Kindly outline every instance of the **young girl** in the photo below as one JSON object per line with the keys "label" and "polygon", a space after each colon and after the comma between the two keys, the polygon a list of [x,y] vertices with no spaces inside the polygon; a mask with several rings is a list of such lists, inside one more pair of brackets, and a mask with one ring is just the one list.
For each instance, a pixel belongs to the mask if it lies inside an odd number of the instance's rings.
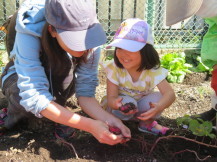
{"label": "young girl", "polygon": [[[120,120],[109,113],[102,110],[100,105],[95,98],[95,89],[98,84],[97,76],[98,62],[100,54],[100,48],[98,47],[106,42],[106,35],[100,23],[98,22],[96,13],[94,9],[92,0],[85,1],[83,0],[25,0],[16,14],[11,19],[11,21],[7,28],[8,32],[6,39],[7,48],[10,55],[10,61],[6,67],[2,75],[2,91],[8,100],[8,108],[0,111],[0,133],[7,129],[11,128],[20,120],[27,117],[31,118],[35,116],[39,118],[45,117],[55,122],[68,126],[66,130],[60,125],[63,134],[68,132],[70,128],[77,128],[89,132],[98,140],[102,143],[113,145],[122,142],[122,136],[117,136],[109,131],[109,126],[114,126],[121,129],[122,135],[130,138],[130,131]],[[92,118],[88,118],[72,112],[65,108],[66,100],[75,93],[80,106]],[[15,29],[15,21],[16,23],[16,32]]]}
{"label": "young girl", "polygon": [[[154,134],[165,134],[168,129],[158,124],[155,120],[162,112],[166,108],[170,106],[175,101],[175,95],[173,90],[170,85],[166,80],[167,70],[161,67],[160,66],[160,62],[158,54],[153,47],[153,39],[150,26],[144,21],[137,18],[132,18],[124,21],[116,32],[113,42],[106,47],[108,48],[112,46],[116,47],[113,60],[107,63],[102,63],[107,75],[107,110],[111,112],[116,116],[122,120],[139,119],[139,124],[138,129],[143,132],[148,132]],[[158,87],[159,92],[154,91],[155,87]],[[106,100],[103,103],[105,107]]]}

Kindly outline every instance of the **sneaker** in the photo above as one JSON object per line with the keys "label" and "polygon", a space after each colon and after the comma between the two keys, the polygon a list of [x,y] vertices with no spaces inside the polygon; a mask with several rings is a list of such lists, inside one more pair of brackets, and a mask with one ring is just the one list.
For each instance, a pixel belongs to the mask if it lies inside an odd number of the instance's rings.
{"label": "sneaker", "polygon": [[62,138],[63,139],[68,139],[73,137],[75,132],[75,128],[70,127],[65,125],[60,124],[56,124],[55,129],[55,137],[58,139]]}
{"label": "sneaker", "polygon": [[149,133],[155,135],[161,135],[159,134],[165,135],[169,129],[169,128],[162,126],[162,130],[161,128],[160,130],[155,128],[156,125],[158,124],[157,121],[152,122],[151,124],[144,126],[146,125],[140,126],[139,125],[138,130],[142,132]]}

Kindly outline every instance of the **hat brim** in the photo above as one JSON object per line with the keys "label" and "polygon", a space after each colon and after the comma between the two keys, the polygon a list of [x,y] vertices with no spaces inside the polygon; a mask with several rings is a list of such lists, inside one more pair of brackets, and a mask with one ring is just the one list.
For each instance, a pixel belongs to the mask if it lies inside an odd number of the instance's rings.
{"label": "hat brim", "polygon": [[169,26],[170,26],[186,19],[187,18],[188,18],[195,14],[200,8],[202,4],[203,0],[167,0],[166,5],[166,25]]}
{"label": "hat brim", "polygon": [[101,45],[105,44],[107,40],[105,31],[103,29],[101,25],[102,24],[96,23],[90,28],[86,30],[78,31],[69,31],[58,29],[56,29],[59,35],[66,46],[72,50],[77,51],[82,51],[90,49]]}
{"label": "hat brim", "polygon": [[136,52],[142,49],[146,44],[147,43],[143,43],[131,40],[123,39],[115,39],[115,40],[110,43],[110,44],[106,46],[106,49],[108,49],[112,47],[116,47],[132,52]]}

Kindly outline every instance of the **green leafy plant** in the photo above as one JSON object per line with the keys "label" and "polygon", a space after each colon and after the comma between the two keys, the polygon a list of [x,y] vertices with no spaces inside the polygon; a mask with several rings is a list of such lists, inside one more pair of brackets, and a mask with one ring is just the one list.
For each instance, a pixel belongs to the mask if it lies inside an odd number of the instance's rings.
{"label": "green leafy plant", "polygon": [[201,136],[207,136],[211,138],[215,138],[216,136],[216,135],[212,133],[212,128],[213,126],[211,122],[202,120],[202,119],[195,117],[196,118],[192,118],[188,115],[184,115],[186,116],[177,119],[177,123],[180,127],[180,125],[187,129],[189,129],[194,135]]}
{"label": "green leafy plant", "polygon": [[197,55],[196,60],[198,63],[196,67],[191,68],[192,71],[197,72],[207,72],[211,73],[212,69],[208,67],[204,64],[203,63],[200,56],[198,56]]}
{"label": "green leafy plant", "polygon": [[189,69],[193,66],[190,64],[186,63],[185,58],[185,53],[167,53],[161,57],[161,66],[169,70],[167,78],[168,81],[172,83],[182,83],[186,74],[188,73],[192,73],[191,72]]}

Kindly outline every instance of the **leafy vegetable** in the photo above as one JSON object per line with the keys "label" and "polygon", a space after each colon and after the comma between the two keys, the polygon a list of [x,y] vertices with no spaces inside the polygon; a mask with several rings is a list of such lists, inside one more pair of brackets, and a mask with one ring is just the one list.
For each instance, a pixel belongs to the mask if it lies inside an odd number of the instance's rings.
{"label": "leafy vegetable", "polygon": [[193,66],[190,64],[186,63],[185,58],[185,53],[168,53],[161,57],[161,66],[169,70],[167,78],[168,81],[172,83],[182,83],[186,74],[188,73],[192,73],[191,72],[189,69]]}

